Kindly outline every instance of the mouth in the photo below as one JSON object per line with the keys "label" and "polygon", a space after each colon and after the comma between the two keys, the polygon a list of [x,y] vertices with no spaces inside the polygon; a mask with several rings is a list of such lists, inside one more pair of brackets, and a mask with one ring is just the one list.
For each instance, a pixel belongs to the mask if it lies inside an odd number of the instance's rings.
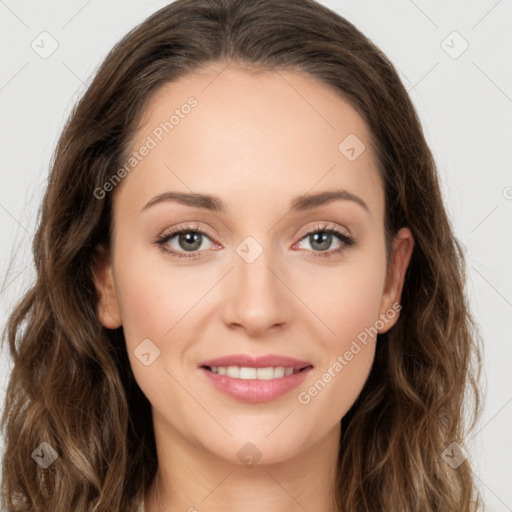
{"label": "mouth", "polygon": [[246,354],[235,354],[201,362],[198,369],[204,376],[207,382],[214,389],[224,395],[239,402],[254,403],[268,402],[283,397],[301,385],[313,369],[313,365],[307,361],[303,361],[285,356],[277,355],[254,356]]}
{"label": "mouth", "polygon": [[249,354],[231,354],[201,362],[198,369],[206,378],[207,382],[215,389],[230,398],[238,401],[252,403],[268,402],[288,394],[303,383],[307,376],[313,369],[311,362],[277,354],[271,354],[256,356]]}

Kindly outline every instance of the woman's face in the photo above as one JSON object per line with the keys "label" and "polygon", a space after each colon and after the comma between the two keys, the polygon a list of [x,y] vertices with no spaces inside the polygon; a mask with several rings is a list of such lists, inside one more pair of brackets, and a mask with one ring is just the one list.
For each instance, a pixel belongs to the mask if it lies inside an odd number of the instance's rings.
{"label": "woman's face", "polygon": [[[377,330],[384,333],[396,322],[403,277],[413,247],[409,230],[401,229],[394,245],[394,256],[387,273],[384,230],[384,193],[367,127],[355,110],[327,87],[308,76],[290,72],[254,74],[230,67],[216,67],[167,85],[154,95],[129,153],[122,182],[103,188],[114,195],[112,255],[96,268],[96,284],[103,298],[98,313],[106,328],[123,326],[130,362],[138,384],[151,403],[157,435],[177,439],[235,463],[259,459],[259,463],[285,460],[338,432],[339,423],[361,392],[373,363]],[[252,359],[272,355],[276,360]]]}

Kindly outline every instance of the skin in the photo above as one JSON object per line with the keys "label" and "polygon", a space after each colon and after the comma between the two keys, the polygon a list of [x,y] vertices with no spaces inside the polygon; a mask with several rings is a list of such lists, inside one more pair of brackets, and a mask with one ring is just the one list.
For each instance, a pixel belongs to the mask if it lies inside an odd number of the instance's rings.
{"label": "skin", "polygon": [[[119,184],[113,193],[114,229],[110,256],[100,247],[94,277],[100,297],[97,316],[109,330],[123,325],[130,362],[138,384],[151,403],[159,463],[156,482],[145,497],[147,512],[168,511],[332,511],[333,487],[341,420],[362,390],[371,369],[378,337],[371,337],[357,354],[308,404],[301,404],[296,395],[312,386],[362,333],[399,302],[405,273],[413,248],[413,238],[407,227],[399,231],[393,243],[393,255],[387,268],[384,232],[384,191],[366,124],[350,104],[314,78],[295,72],[250,72],[239,68],[214,66],[165,85],[152,97],[130,149],[136,150],[162,121],[194,95],[199,103]],[[217,392],[197,368],[203,360],[235,353],[286,355],[310,362],[315,367],[301,387],[273,401],[250,405]],[[174,258],[153,243],[160,235],[191,222],[208,231],[194,259]],[[226,205],[226,212],[215,212],[165,201],[140,212],[153,197],[168,191],[208,193],[219,197]],[[292,212],[289,205],[295,196],[344,188],[367,203],[368,211],[354,201],[338,200],[303,212]],[[334,253],[344,243],[334,235],[323,247],[304,231],[316,227],[318,233],[326,223],[353,237],[357,243]],[[337,147],[352,132],[367,148],[355,161],[349,161]],[[160,349],[160,355],[147,367],[133,354],[137,346],[148,337]],[[252,236],[264,251],[250,264],[235,251],[246,236]],[[261,452],[261,459],[252,467],[245,466],[236,453],[249,441]],[[188,246],[175,237],[166,246],[186,254]],[[391,329],[399,316],[396,312],[380,331]],[[328,259],[317,255],[330,251]]]}

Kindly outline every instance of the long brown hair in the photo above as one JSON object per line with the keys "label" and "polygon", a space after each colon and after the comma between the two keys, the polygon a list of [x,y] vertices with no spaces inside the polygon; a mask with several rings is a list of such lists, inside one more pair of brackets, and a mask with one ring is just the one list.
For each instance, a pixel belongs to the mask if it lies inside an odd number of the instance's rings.
{"label": "long brown hair", "polygon": [[[408,226],[416,242],[404,284],[401,315],[395,327],[379,336],[373,367],[364,388],[342,422],[336,482],[336,504],[344,512],[378,511],[467,511],[480,503],[469,459],[453,468],[442,454],[453,442],[461,445],[481,413],[481,341],[465,296],[465,265],[462,250],[454,235],[442,201],[435,163],[413,105],[392,64],[375,45],[344,18],[312,0],[178,0],[160,10],[125,36],[110,52],[70,116],[56,148],[33,244],[36,280],[9,317],[3,340],[8,339],[14,364],[7,391],[2,424],[7,448],[3,459],[3,500],[9,511],[117,511],[134,511],[155,476],[157,463],[150,405],[133,378],[121,328],[109,331],[100,324],[96,312],[98,299],[91,274],[96,245],[109,246],[112,194],[95,195],[94,191],[112,178],[119,169],[148,100],[159,87],[210,63],[273,71],[290,70],[310,74],[350,102],[368,124],[385,186],[387,244],[400,227]],[[31,455],[44,441],[55,450],[59,458],[44,470]]]}

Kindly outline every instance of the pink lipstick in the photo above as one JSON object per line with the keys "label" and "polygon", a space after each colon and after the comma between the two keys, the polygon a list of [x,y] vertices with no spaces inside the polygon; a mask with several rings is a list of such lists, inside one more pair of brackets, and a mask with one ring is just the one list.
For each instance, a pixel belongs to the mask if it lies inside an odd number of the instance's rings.
{"label": "pink lipstick", "polygon": [[297,387],[302,383],[313,366],[310,362],[279,355],[268,355],[256,357],[244,354],[234,354],[204,361],[199,365],[199,369],[216,389],[227,395],[240,401],[252,403],[258,403],[270,401],[279,398]]}

